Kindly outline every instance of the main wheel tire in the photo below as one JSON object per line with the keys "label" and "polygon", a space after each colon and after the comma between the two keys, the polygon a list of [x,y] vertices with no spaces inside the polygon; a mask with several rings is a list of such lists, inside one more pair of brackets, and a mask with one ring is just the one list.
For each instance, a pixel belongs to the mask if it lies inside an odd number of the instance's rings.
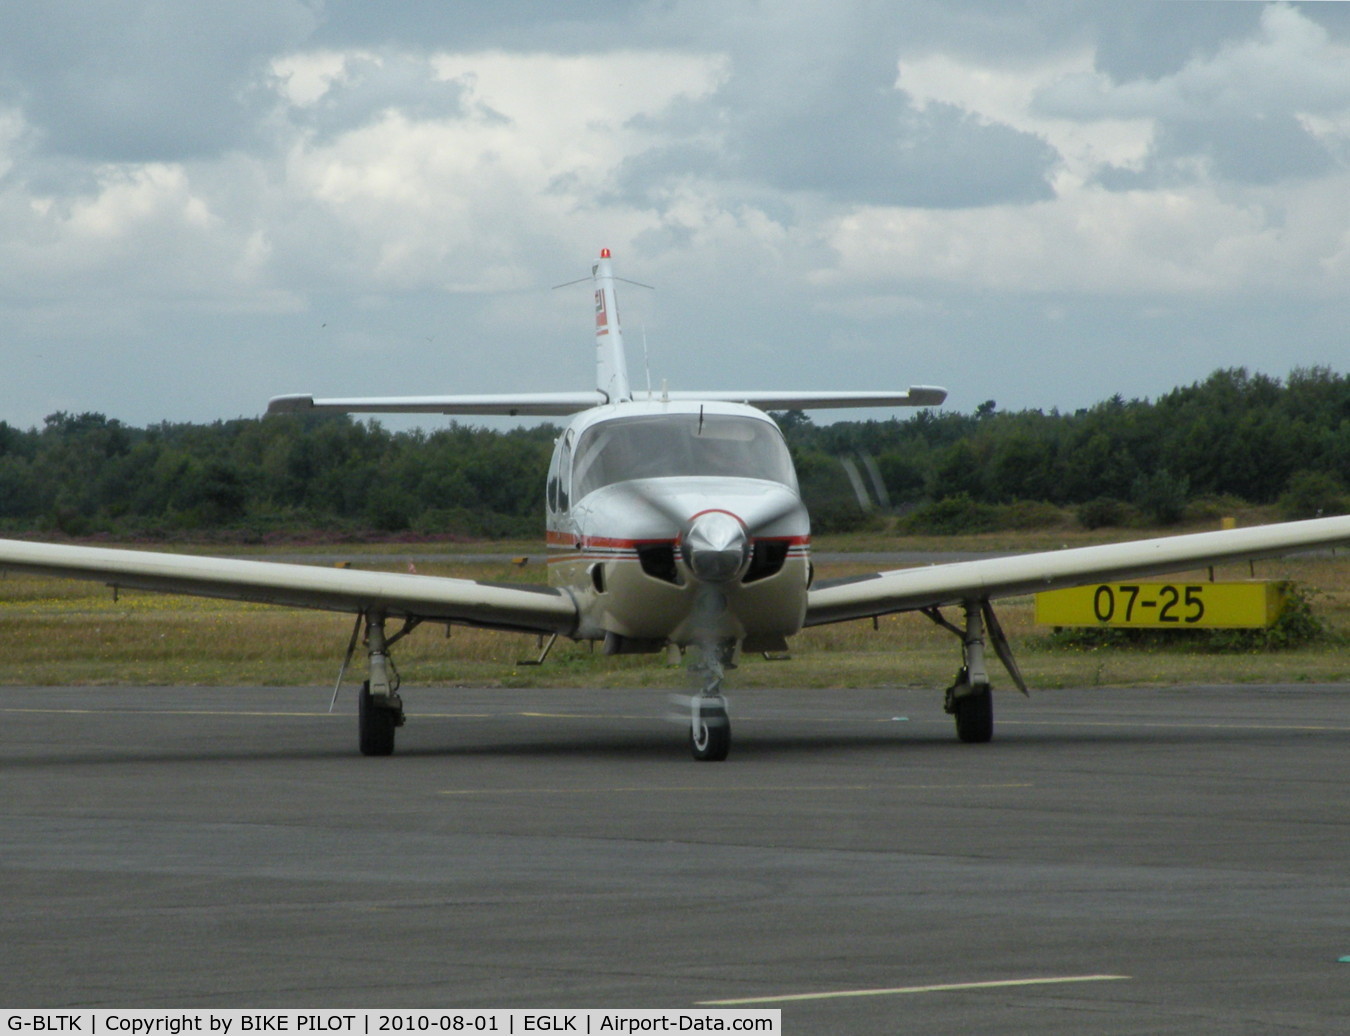
{"label": "main wheel tire", "polygon": [[693,758],[699,761],[722,761],[726,759],[729,752],[731,732],[728,714],[723,707],[701,709],[697,728],[691,728],[690,744]]}
{"label": "main wheel tire", "polygon": [[363,684],[359,697],[359,743],[361,754],[368,756],[389,756],[394,750],[397,715],[394,709],[382,707],[375,703],[367,681]]}
{"label": "main wheel tire", "polygon": [[964,743],[988,743],[992,738],[994,728],[992,694],[989,687],[976,687],[969,693],[954,700],[952,706],[958,738]]}

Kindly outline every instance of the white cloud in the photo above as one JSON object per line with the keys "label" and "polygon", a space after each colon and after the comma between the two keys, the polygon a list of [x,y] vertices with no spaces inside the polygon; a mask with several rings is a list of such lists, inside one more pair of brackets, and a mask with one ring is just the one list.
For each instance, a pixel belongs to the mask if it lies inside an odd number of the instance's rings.
{"label": "white cloud", "polygon": [[[1223,120],[1228,114],[1295,111],[1328,143],[1350,123],[1350,54],[1294,9],[1274,5],[1264,10],[1258,35],[1223,45],[1211,56],[1196,56],[1171,75],[1119,84],[1095,69],[1094,48],[1079,45],[1001,64],[937,51],[900,61],[898,84],[921,104],[942,103],[1044,137],[1062,158],[1054,200],[965,211],[863,206],[834,221],[828,237],[840,256],[840,267],[817,278],[826,282],[846,278],[911,290],[916,282],[1014,292],[1219,297],[1270,291],[1285,297],[1335,297],[1350,289],[1345,267],[1350,176],[1343,169],[1272,187],[1277,174],[1258,175],[1252,162],[1296,162],[1292,156],[1245,154],[1238,130],[1248,130],[1247,146],[1259,150],[1264,132],[1285,140],[1269,126],[1258,130],[1221,122],[1213,130],[1226,144],[1206,144],[1206,130],[1177,133],[1168,120]],[[1101,178],[1130,170],[1141,173],[1165,159],[1169,175],[1140,176],[1132,189],[1106,190]],[[1253,186],[1225,183],[1220,170],[1240,180],[1245,172]]]}
{"label": "white cloud", "polygon": [[[677,97],[707,92],[717,82],[719,59],[666,52],[636,52],[587,57],[492,52],[472,55],[437,54],[428,64],[441,81],[454,84],[463,91],[463,110],[442,117],[412,116],[396,108],[383,109],[374,120],[329,136],[295,135],[287,158],[285,189],[307,213],[301,223],[307,236],[317,221],[344,244],[343,275],[372,278],[387,289],[408,290],[429,286],[455,291],[510,291],[531,283],[532,246],[546,241],[550,249],[575,238],[579,225],[589,224],[612,169],[634,148],[648,140],[648,131],[631,124],[635,116],[664,107]],[[313,106],[346,74],[350,61],[327,53],[311,59],[293,56],[277,66],[287,77],[288,96]],[[625,240],[650,225],[651,216],[635,220],[620,211],[607,214]]]}
{"label": "white cloud", "polygon": [[[461,111],[405,113],[397,104],[370,110],[368,120],[333,133],[315,133],[301,115],[353,80],[355,69],[408,64],[401,55],[324,51],[292,54],[272,65],[281,117],[272,119],[277,153],[238,154],[217,163],[125,163],[97,168],[89,185],[71,197],[40,193],[15,180],[0,190],[9,219],[0,240],[5,269],[0,284],[12,298],[29,291],[102,290],[128,298],[189,296],[247,308],[250,292],[259,311],[294,305],[294,293],[341,285],[355,292],[434,290],[489,293],[537,285],[532,265],[555,264],[558,251],[600,236],[617,247],[653,226],[653,216],[595,211],[610,172],[629,150],[650,139],[648,131],[628,124],[635,116],[714,88],[721,59],[663,51],[573,58],[543,54],[440,55],[422,65],[428,78],[458,85],[466,100]],[[0,120],[0,163],[11,164],[26,127],[13,111]]]}
{"label": "white cloud", "polygon": [[956,212],[903,209],[864,209],[837,220],[829,239],[841,257],[838,269],[823,279],[846,278],[869,284],[888,281],[905,285],[927,281],[1013,292],[1183,296],[1235,296],[1262,289],[1290,296],[1342,294],[1349,288],[1344,262],[1350,176],[1284,199],[1278,209],[1264,203],[1261,193],[1226,199],[1204,188],[1119,192],[1087,187],[1048,203]]}
{"label": "white cloud", "polygon": [[1196,57],[1174,74],[1119,83],[1096,71],[1078,71],[1042,91],[1035,102],[1044,113],[1079,119],[1122,118],[1166,118],[1199,119],[1264,116],[1288,112],[1340,116],[1350,109],[1350,49],[1333,42],[1324,29],[1293,8],[1279,3],[1264,8],[1258,37],[1230,42],[1211,57]]}
{"label": "white cloud", "polygon": [[27,297],[48,299],[63,291],[69,298],[126,304],[141,299],[180,304],[188,299],[210,306],[237,307],[242,296],[261,291],[272,309],[278,298],[259,282],[267,251],[257,235],[229,224],[194,188],[185,169],[177,164],[156,163],[130,166],[109,166],[98,170],[96,188],[71,200],[5,191],[4,206],[10,215],[5,236],[0,239],[0,284],[11,301]]}
{"label": "white cloud", "polygon": [[280,56],[271,62],[271,73],[275,76],[277,90],[289,105],[303,108],[315,105],[338,83],[346,76],[349,63],[353,58],[372,60],[378,60],[378,55],[372,51],[313,50]]}

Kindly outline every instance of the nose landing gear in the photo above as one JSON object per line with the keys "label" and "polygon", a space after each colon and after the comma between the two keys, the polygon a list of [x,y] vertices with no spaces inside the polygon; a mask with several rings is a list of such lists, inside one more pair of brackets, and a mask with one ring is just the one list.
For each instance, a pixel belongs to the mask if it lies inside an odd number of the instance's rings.
{"label": "nose landing gear", "polygon": [[702,676],[702,687],[700,692],[691,698],[690,742],[692,757],[698,761],[724,761],[729,754],[731,731],[726,698],[720,693],[726,669],[730,665],[735,645],[710,644],[698,646],[698,657],[691,667],[691,671]]}
{"label": "nose landing gear", "polygon": [[691,753],[696,761],[725,761],[729,752],[731,733],[725,697],[719,696],[699,695],[693,699],[691,726]]}

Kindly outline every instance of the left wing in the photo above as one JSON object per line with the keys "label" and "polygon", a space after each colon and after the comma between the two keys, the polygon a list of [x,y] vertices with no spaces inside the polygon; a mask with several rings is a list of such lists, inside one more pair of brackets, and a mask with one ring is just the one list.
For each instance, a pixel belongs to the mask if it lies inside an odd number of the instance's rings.
{"label": "left wing", "polygon": [[306,565],[4,540],[0,540],[0,569],[101,581],[115,588],[140,589],[298,607],[448,622],[511,631],[571,635],[579,619],[576,605],[569,593],[551,587],[488,583],[445,577],[339,569]]}
{"label": "left wing", "polygon": [[1269,557],[1350,542],[1350,515],[1242,529],[1192,534],[975,561],[943,564],[819,582],[809,593],[804,625],[810,626],[937,606],[981,601],[1057,588],[1174,572],[1226,561]]}

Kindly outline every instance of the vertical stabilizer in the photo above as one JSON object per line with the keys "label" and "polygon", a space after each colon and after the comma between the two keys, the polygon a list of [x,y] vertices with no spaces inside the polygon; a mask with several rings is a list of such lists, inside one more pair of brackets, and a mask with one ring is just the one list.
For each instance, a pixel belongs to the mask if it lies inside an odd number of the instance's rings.
{"label": "vertical stabilizer", "polygon": [[632,399],[617,305],[614,276],[612,270],[610,250],[605,247],[593,269],[593,278],[595,287],[597,387],[611,403]]}

